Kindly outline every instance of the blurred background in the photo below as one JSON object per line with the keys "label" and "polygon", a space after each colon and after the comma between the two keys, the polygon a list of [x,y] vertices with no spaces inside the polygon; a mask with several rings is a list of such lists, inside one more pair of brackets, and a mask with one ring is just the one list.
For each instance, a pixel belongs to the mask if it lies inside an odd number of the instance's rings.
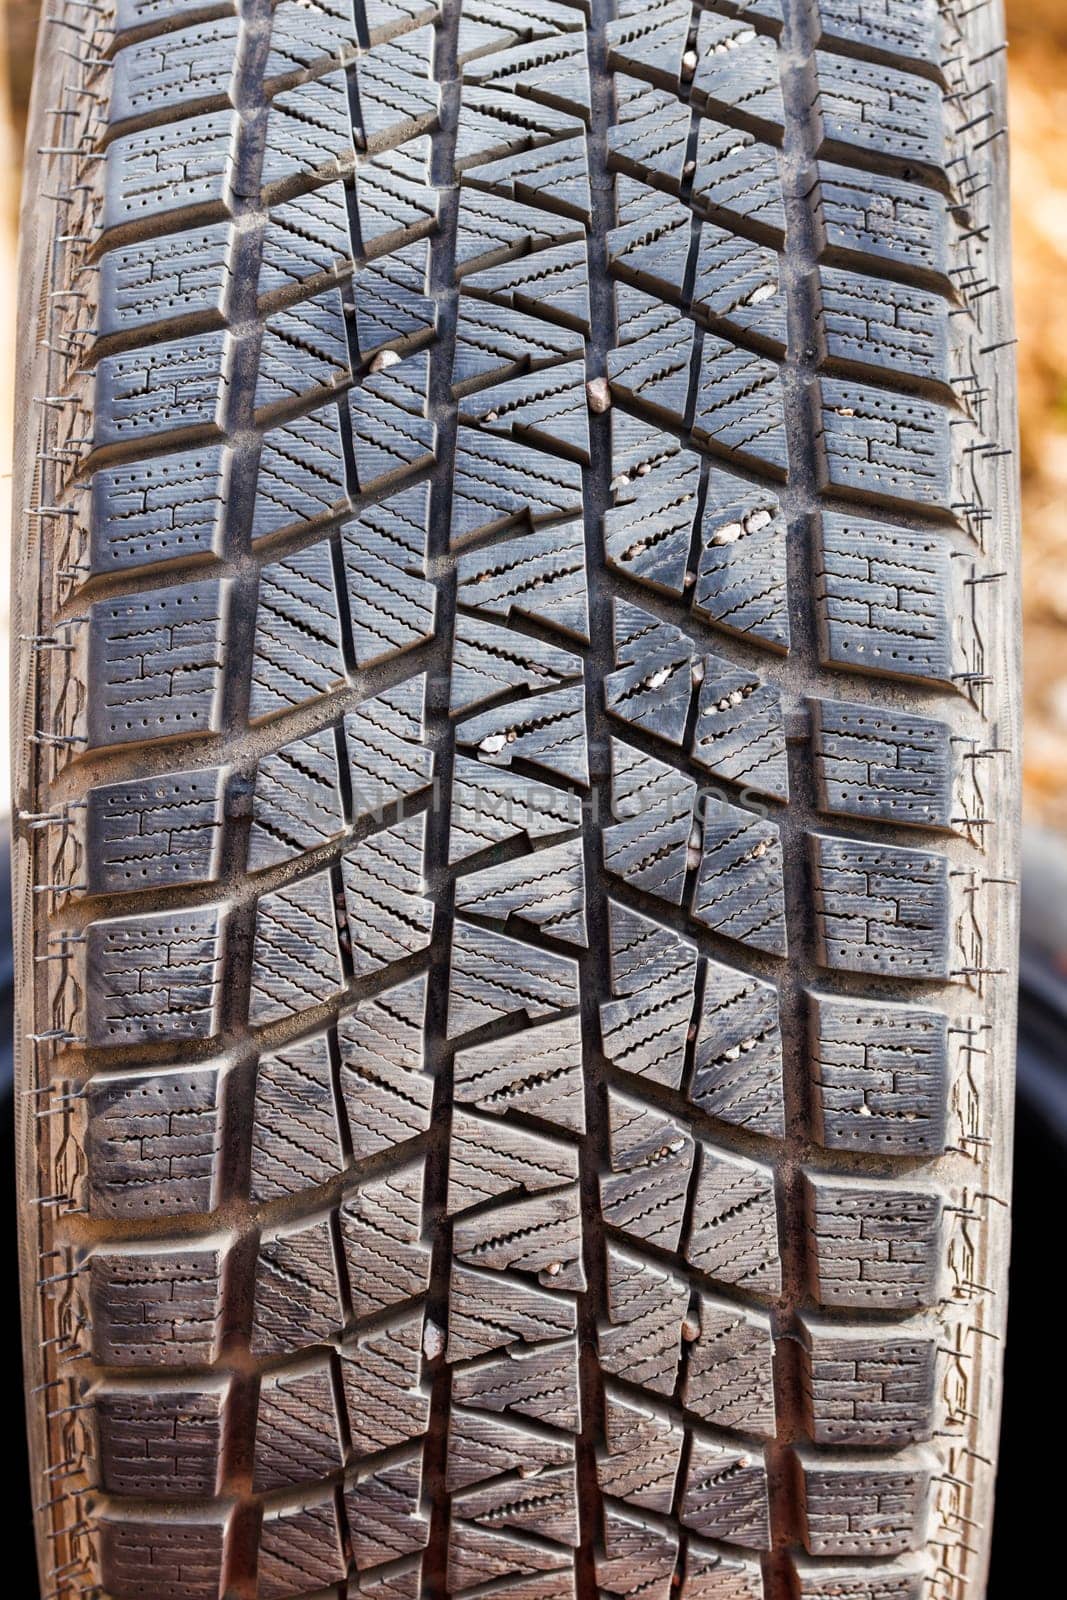
{"label": "blurred background", "polygon": [[[1007,1376],[989,1600],[1007,1600],[1023,1583],[1019,1544],[1042,1530],[1050,1547],[1063,1509],[1051,1443],[1067,1421],[1067,1400],[1048,1346],[1055,1329],[1055,1242],[1063,1233],[1067,1179],[1067,131],[1067,0],[1006,0],[1007,27],[1023,517],[1022,582],[1025,669],[1023,939],[1015,1208]],[[40,0],[0,0],[0,573],[9,564],[12,392],[17,235],[21,158]],[[7,738],[0,737],[0,978],[0,1181],[9,1188],[11,1167],[10,964],[6,868]],[[21,1575],[23,1600],[34,1598],[29,1503],[16,1455],[21,1443],[17,1389],[11,1389],[5,1555]],[[0,705],[8,705],[8,585],[0,580]],[[8,1324],[14,1333],[14,1241],[8,1228],[0,1233],[9,1266]],[[1063,1580],[1038,1564],[1038,1593],[1057,1592]],[[0,1219],[14,1215],[7,1197],[0,1201]]]}

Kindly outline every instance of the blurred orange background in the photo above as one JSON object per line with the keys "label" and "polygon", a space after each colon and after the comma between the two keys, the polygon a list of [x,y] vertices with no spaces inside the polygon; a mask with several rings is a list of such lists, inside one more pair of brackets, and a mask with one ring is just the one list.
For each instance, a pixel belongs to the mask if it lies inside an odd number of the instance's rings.
{"label": "blurred orange background", "polygon": [[[1009,121],[1013,162],[1014,267],[1020,379],[1025,690],[1024,814],[1028,823],[1067,836],[1067,134],[1067,0],[1006,0],[1009,78]],[[0,14],[0,214],[0,475],[0,560],[4,559],[9,531],[8,483],[10,479],[11,379],[19,172],[38,0],[9,0]],[[0,650],[0,703],[6,703],[7,650]],[[5,626],[6,587],[0,585],[0,628]]]}

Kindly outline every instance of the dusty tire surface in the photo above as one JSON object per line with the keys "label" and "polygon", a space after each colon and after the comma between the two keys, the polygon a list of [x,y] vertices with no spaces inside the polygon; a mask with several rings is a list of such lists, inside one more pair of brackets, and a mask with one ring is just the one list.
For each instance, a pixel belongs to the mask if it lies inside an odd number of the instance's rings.
{"label": "dusty tire surface", "polygon": [[998,1421],[1011,1112],[1017,788],[1017,507],[1000,18],[966,0],[217,0],[56,0],[41,35],[24,224],[16,579],[15,843],[23,1286],[42,1594],[135,1600],[482,1597],[486,1600],[981,1600]]}

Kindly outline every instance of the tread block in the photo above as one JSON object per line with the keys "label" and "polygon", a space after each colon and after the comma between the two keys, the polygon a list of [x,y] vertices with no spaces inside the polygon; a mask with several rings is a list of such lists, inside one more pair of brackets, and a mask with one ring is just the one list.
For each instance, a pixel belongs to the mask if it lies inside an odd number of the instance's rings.
{"label": "tread block", "polygon": [[606,510],[603,522],[605,552],[608,564],[654,589],[680,597],[684,592],[701,474],[701,462],[694,452],[680,450],[671,436],[656,434],[651,459],[633,463],[628,457],[625,430],[632,419],[620,424],[623,412],[612,412],[613,505]]}
{"label": "tread block", "polygon": [[825,267],[820,271],[817,319],[819,337],[825,357],[890,374],[904,374],[948,387],[951,383],[949,303],[943,295],[927,289],[898,284],[882,278]]}
{"label": "tread block", "polygon": [[457,1261],[498,1271],[516,1270],[535,1274],[542,1287],[583,1291],[587,1288],[582,1261],[582,1229],[578,1186],[574,1183],[565,1188],[512,1201],[477,1215],[458,1219],[453,1230],[454,1251]]}
{"label": "tread block", "polygon": [[614,1089],[608,1089],[608,1114],[611,1172],[599,1175],[601,1210],[606,1223],[633,1237],[673,1252],[678,1250],[695,1150],[694,1141],[686,1129],[663,1112]]}
{"label": "tread block", "polygon": [[218,1515],[165,1521],[158,1517],[136,1519],[117,1508],[99,1510],[96,1521],[99,1543],[99,1559],[102,1582],[114,1600],[146,1600],[150,1593],[154,1600],[218,1600],[223,1578],[223,1554],[227,1521]]}
{"label": "tread block", "polygon": [[794,1564],[799,1600],[920,1600],[927,1578],[925,1562],[909,1563],[898,1561],[884,1567],[872,1565],[843,1568],[828,1565],[827,1561],[809,1562],[797,1558]]}
{"label": "tread block", "polygon": [[437,301],[429,292],[429,245],[424,239],[365,263],[359,275],[359,292],[356,297],[355,314],[358,344],[364,359],[385,349],[404,350],[415,342],[422,342],[434,333],[437,320]]}
{"label": "tread block", "polygon": [[729,1156],[701,1142],[691,1235],[686,1248],[686,1259],[718,1282],[742,1286],[775,1297],[781,1290],[781,1270],[773,1170],[741,1156]]}
{"label": "tread block", "polygon": [[815,699],[809,702],[812,715],[812,743],[818,804],[826,812],[879,819],[895,824],[950,829],[954,824],[957,758],[952,730],[947,722],[890,707]]}
{"label": "tread block", "polygon": [[355,183],[361,246],[365,255],[372,260],[432,233],[438,218],[438,191],[430,185],[431,140],[423,137],[379,154],[357,166]]}
{"label": "tread block", "polygon": [[590,326],[587,251],[583,240],[576,238],[557,246],[540,249],[526,257],[513,258],[480,271],[465,273],[463,287],[466,294],[489,297],[494,303],[588,334]]}
{"label": "tread block", "polygon": [[259,1600],[285,1600],[288,1596],[321,1590],[339,1582],[346,1576],[347,1564],[335,1499],[332,1493],[313,1502],[294,1508],[271,1508],[265,1511],[260,1530],[256,1593]]}
{"label": "tread block", "polygon": [[390,808],[429,785],[432,775],[432,753],[422,745],[425,674],[404,680],[380,695],[367,700],[344,719],[354,816],[385,821]]}
{"label": "tread block", "polygon": [[808,1174],[805,1178],[806,1202],[812,1292],[822,1305],[897,1310],[926,1306],[936,1300],[941,1258],[942,1198],[937,1192],[857,1179],[832,1179]]}
{"label": "tread block", "polygon": [[329,405],[320,411],[296,417],[272,427],[264,434],[257,473],[252,532],[253,542],[341,515],[349,509],[339,417],[335,406]]}
{"label": "tread block", "polygon": [[776,143],[781,140],[784,120],[777,47],[773,40],[754,32],[749,23],[706,12],[701,14],[696,44],[698,61],[690,93],[693,104],[703,112],[737,121]]}
{"label": "tread block", "polygon": [[414,30],[375,45],[357,57],[357,82],[364,148],[372,154],[389,146],[409,140],[433,127],[438,115],[440,91],[432,76],[432,60],[435,31],[432,27]]}
{"label": "tread block", "polygon": [[579,1542],[577,1497],[574,1465],[560,1468],[542,1470],[533,1484],[521,1478],[480,1486],[459,1492],[453,1499],[453,1515],[492,1529],[507,1527],[525,1531],[574,1548]]}
{"label": "tread block", "polygon": [[767,1475],[761,1451],[741,1449],[731,1444],[720,1444],[699,1435],[693,1435],[685,1486],[679,1514],[682,1523],[700,1534],[745,1548],[763,1550],[770,1548],[770,1514]]}
{"label": "tread block", "polygon": [[677,1089],[683,1079],[692,1018],[698,955],[694,946],[669,930],[609,899],[609,929],[612,999],[600,1005],[602,1046],[608,1061],[628,1072]]}
{"label": "tread block", "polygon": [[424,1161],[416,1161],[381,1178],[363,1184],[345,1199],[340,1210],[341,1235],[347,1264],[354,1313],[359,1319],[417,1296],[429,1287],[431,1249],[423,1240],[423,1213]]}
{"label": "tread block", "polygon": [[947,511],[952,505],[951,471],[953,456],[948,408],[892,391],[872,388],[856,382],[823,378],[819,380],[821,407],[817,446],[822,487]]}
{"label": "tread block", "polygon": [[528,1344],[553,1343],[574,1334],[576,1327],[576,1307],[572,1296],[546,1293],[512,1277],[475,1271],[454,1262],[451,1270],[447,1359],[450,1363],[489,1353],[515,1343]]}
{"label": "tread block", "polygon": [[341,1018],[338,1025],[341,1092],[347,1115],[356,1160],[403,1143],[429,1128],[432,1099],[432,1079],[426,1074],[423,1053],[423,1028],[426,980],[422,976],[362,1003],[355,1013]]}
{"label": "tread block", "polygon": [[580,803],[576,795],[499,769],[493,769],[460,754],[454,764],[450,826],[450,860],[452,864],[480,853],[487,847],[521,835],[526,838],[534,849],[554,836],[580,826]]}
{"label": "tread block", "polygon": [[563,1187],[578,1180],[577,1151],[573,1145],[497,1121],[478,1117],[466,1111],[457,1111],[453,1118],[450,1147],[447,1210],[450,1215],[519,1190],[529,1194]]}
{"label": "tread block", "polygon": [[330,1057],[325,1037],[317,1036],[261,1057],[257,1068],[253,1111],[251,1197],[257,1204],[327,1183],[341,1173],[344,1162],[333,1098]]}
{"label": "tread block", "polygon": [[331,58],[351,59],[358,47],[354,0],[315,0],[310,4],[278,0],[270,20],[270,49],[264,67],[265,79],[288,75],[320,65]]}
{"label": "tread block", "polygon": [[115,127],[134,120],[190,113],[211,108],[214,102],[232,99],[235,87],[238,20],[231,15],[201,21],[194,27],[170,31],[119,49],[114,56],[108,112],[109,126]]}
{"label": "tread block", "polygon": [[353,443],[359,487],[365,493],[382,490],[397,480],[433,464],[436,447],[436,426],[427,414],[428,361],[425,354],[417,354],[402,362],[366,376],[349,397]]}
{"label": "tread block", "polygon": [[684,1431],[668,1417],[608,1388],[605,1398],[606,1418],[606,1447],[597,1464],[597,1473],[601,1491],[667,1516],[671,1513]]}
{"label": "tread block", "polygon": [[684,0],[658,0],[640,10],[625,8],[620,18],[606,25],[609,69],[637,74],[675,94],[681,91],[683,54],[686,49],[690,31],[691,12],[686,13]]}
{"label": "tread block", "polygon": [[219,1071],[212,1066],[143,1074],[94,1076],[85,1087],[87,1122],[85,1140],[89,1209],[91,1216],[128,1219],[210,1212],[215,1202],[215,1167],[219,1136]]}
{"label": "tread block", "polygon": [[256,771],[248,852],[248,869],[253,872],[311,851],[337,838],[345,827],[338,778],[337,747],[333,729],[326,729],[302,739],[294,741],[260,759]]}
{"label": "tread block", "polygon": [[210,580],[95,602],[89,611],[86,730],[90,749],[215,733],[220,727],[222,674],[225,654],[229,581]]}
{"label": "tread block", "polygon": [[812,195],[813,212],[823,254],[828,256],[859,257],[906,268],[939,282],[947,282],[950,269],[949,219],[944,198],[928,188],[890,176],[819,162],[817,183]]}
{"label": "tread block", "polygon": [[566,1600],[573,1594],[573,1555],[562,1549],[537,1545],[520,1535],[497,1533],[475,1525],[462,1523],[458,1519],[450,1526],[446,1582],[451,1595],[494,1578],[503,1580],[530,1577],[531,1581],[513,1588],[504,1582],[482,1590],[484,1596],[513,1596],[518,1600]]}
{"label": "tread block", "polygon": [[173,318],[197,315],[221,321],[230,281],[230,228],[225,222],[109,250],[101,256],[98,292],[97,333],[101,339],[128,333]]}
{"label": "tread block", "polygon": [[[555,688],[570,679],[582,679],[582,658],[570,651],[483,620],[458,615],[455,633],[450,693],[452,714],[471,710],[509,690]],[[497,708],[461,727],[457,737],[461,746],[474,747],[481,763],[504,767],[510,762],[511,745],[523,738],[520,752],[581,781],[585,770],[585,740],[579,717],[580,690],[573,688],[559,693],[540,696],[526,703]],[[539,738],[539,723],[556,728],[557,738]]]}
{"label": "tread block", "polygon": [[681,1352],[682,1325],[687,1313],[690,1295],[689,1285],[683,1277],[656,1262],[638,1256],[608,1240],[607,1249],[607,1323],[601,1323],[598,1341],[601,1364],[606,1372],[661,1395],[672,1396]]}
{"label": "tread block", "polygon": [[711,773],[742,786],[743,795],[764,794],[781,801],[787,800],[789,781],[785,726],[779,687],[761,682],[757,674],[708,653],[696,668],[701,681],[697,720],[692,739],[692,758]]}
{"label": "tread block", "polygon": [[337,279],[350,274],[353,268],[353,255],[344,188],[335,182],[323,188],[299,195],[271,207],[263,234],[258,284],[259,297],[305,287],[324,277]]}
{"label": "tread block", "polygon": [[701,118],[697,144],[696,169],[692,182],[692,197],[695,207],[715,222],[727,228],[735,221],[755,228],[772,243],[781,244],[785,233],[785,216],[781,177],[776,150],[750,133],[708,118]]}
{"label": "tread block", "polygon": [[261,1025],[332,1000],[343,984],[330,873],[321,873],[258,898],[251,976],[250,1019],[254,1025]]}
{"label": "tread block", "polygon": [[773,1341],[769,1319],[761,1314],[701,1294],[697,1311],[698,1333],[691,1344],[682,1398],[686,1406],[710,1425],[773,1439],[775,1431],[775,1410],[773,1376]]}
{"label": "tread block", "polygon": [[264,324],[254,402],[259,421],[281,407],[313,400],[323,400],[352,381],[344,308],[336,286],[322,293],[270,315]]}
{"label": "tread block", "polygon": [[263,568],[260,577],[249,711],[250,720],[259,721],[288,709],[319,699],[344,686],[346,681],[334,571],[329,543],[318,543]]}
{"label": "tread block", "polygon": [[464,174],[464,182],[528,204],[571,215],[587,223],[591,223],[591,201],[586,137],[580,135],[530,150],[515,152],[496,160],[467,167]]}
{"label": "tread block", "polygon": [[170,431],[197,429],[218,433],[222,428],[224,409],[228,393],[233,346],[228,333],[208,331],[125,353],[104,356],[94,368],[91,449],[156,438]]}
{"label": "tread block", "polygon": [[344,1465],[343,1439],[328,1358],[318,1358],[296,1369],[265,1374],[260,1382],[253,1462],[253,1490],[259,1493],[322,1480],[339,1471]]}
{"label": "tread block", "polygon": [[695,323],[671,305],[623,285],[615,288],[619,347],[608,352],[607,373],[613,394],[652,411],[658,420],[680,428],[685,425],[695,344]]}
{"label": "tread block", "polygon": [[815,1135],[825,1147],[902,1155],[938,1154],[944,1149],[949,1085],[948,1018],[940,1012],[886,1002],[881,1004],[810,995],[810,1051]]}
{"label": "tread block", "polygon": [[940,87],[910,72],[872,62],[816,50],[814,58],[818,88],[813,108],[817,133],[824,146],[846,146],[907,162],[919,163],[939,171],[945,168],[947,151],[943,121],[943,96]]}
{"label": "tread block", "polygon": [[85,960],[85,1017],[87,1042],[91,1047],[165,1040],[207,1039],[219,1032],[223,974],[222,946],[223,926],[218,905],[194,909],[91,923],[86,931]]}
{"label": "tread block", "polygon": [[88,894],[121,892],[185,883],[210,882],[219,876],[226,770],[215,768],[90,788],[86,800],[84,869]]}
{"label": "tread block", "polygon": [[510,619],[516,612],[587,641],[589,628],[583,531],[581,522],[571,522],[517,537],[504,544],[489,546],[458,557],[458,602],[502,619]]}
{"label": "tread block", "polygon": [[899,57],[902,61],[915,67],[937,67],[940,61],[940,32],[937,0],[880,0],[873,6],[866,0],[819,0],[818,12],[821,40],[850,48],[859,45]]}
{"label": "tread block", "polygon": [[510,92],[587,120],[590,114],[591,93],[584,31],[555,34],[549,38],[519,45],[469,62],[464,69],[464,84],[478,85],[499,92]]}
{"label": "tread block", "polygon": [[617,821],[602,830],[605,869],[671,904],[681,904],[688,864],[688,852],[697,793],[695,783],[673,767],[641,753],[613,737],[611,744],[612,776],[612,809]]}
{"label": "tread block", "polygon": [[661,622],[640,608],[615,598],[614,603],[614,652],[617,669],[605,679],[605,705],[609,713],[680,746],[683,741],[695,680],[693,643],[679,630]]}
{"label": "tread block", "polygon": [[701,856],[693,902],[693,915],[715,931],[750,946],[783,957],[787,951],[782,848],[778,824],[760,819],[750,812],[718,800],[703,807]]}
{"label": "tread block", "polygon": [[939,853],[816,835],[812,837],[813,906],[818,958],[829,969],[883,974],[899,978],[950,978],[952,920],[948,858]]}
{"label": "tread block", "polygon": [[346,75],[340,70],[295,87],[273,97],[268,112],[261,180],[265,197],[272,199],[308,180],[324,183],[351,173],[356,163]]}
{"label": "tread block", "polygon": [[886,1461],[820,1460],[806,1452],[799,1452],[802,1472],[801,1508],[804,1546],[812,1555],[865,1557],[890,1556],[919,1548],[924,1540],[929,1496],[935,1468],[934,1458],[921,1450],[903,1452]]}
{"label": "tread block", "polygon": [[582,463],[589,462],[588,404],[586,395],[584,362],[566,362],[493,385],[459,400],[459,414],[462,421],[477,424],[488,431],[526,441],[541,449],[556,450]]}
{"label": "tread block", "polygon": [[449,1416],[447,1466],[447,1485],[451,1491],[512,1471],[518,1471],[524,1476],[536,1475],[522,1469],[559,1467],[574,1462],[575,1442],[562,1436],[544,1436],[536,1434],[521,1425],[476,1412],[453,1408]]}
{"label": "tread block", "polygon": [[703,444],[759,466],[779,477],[785,477],[788,462],[783,399],[778,365],[708,333],[704,335],[693,434]]}
{"label": "tread block", "polygon": [[804,1317],[805,1400],[812,1440],[818,1444],[894,1448],[929,1438],[935,1427],[935,1386],[937,1378],[937,1345],[934,1333],[922,1327],[902,1326],[896,1329],[850,1328]]}
{"label": "tread block", "polygon": [[353,1450],[360,1455],[368,1455],[415,1438],[428,1428],[430,1399],[421,1379],[423,1324],[422,1309],[406,1313],[340,1347],[341,1375],[353,1436]]}
{"label": "tread block", "polygon": [[111,14],[114,37],[120,41],[125,34],[142,29],[151,29],[162,20],[184,21],[208,11],[235,11],[234,0],[176,0],[172,5],[171,0],[116,0]]}
{"label": "tread block", "polygon": [[361,516],[342,530],[342,551],[357,664],[363,668],[391,658],[433,637],[436,607],[434,586],[425,580],[425,553],[429,511],[429,487],[424,483],[365,509]]}
{"label": "tread block", "polygon": [[458,57],[461,65],[476,56],[486,55],[530,40],[550,37],[560,31],[581,29],[581,16],[564,0],[504,0],[469,0],[460,19],[458,42]]}
{"label": "tread block", "polygon": [[777,1212],[774,1200],[774,1174],[768,1166],[700,1144],[693,1227],[686,1250],[686,1260],[721,1283],[736,1283],[762,1294],[777,1294],[781,1289],[782,1275],[777,1242]]}
{"label": "tread block", "polygon": [[[589,779],[583,694],[579,684],[530,696],[463,721],[456,732],[459,746],[476,751],[477,758],[491,765],[510,766],[517,758],[588,787]],[[531,640],[530,645],[515,646],[520,658],[512,669],[524,679],[532,656],[534,672],[544,660],[543,654]],[[477,622],[472,630],[475,639],[493,645],[507,637],[516,640],[522,637],[499,629],[496,634],[487,634],[488,624]],[[561,665],[569,677],[574,659],[569,652],[552,652],[548,659],[558,674]]]}
{"label": "tread block", "polygon": [[691,307],[696,314],[741,330],[743,334],[769,344],[776,355],[785,353],[787,339],[785,296],[781,281],[781,262],[776,252],[718,228],[708,222],[701,229]]}
{"label": "tread block", "polygon": [[453,1374],[453,1398],[456,1403],[477,1406],[480,1410],[498,1413],[509,1411],[550,1423],[557,1428],[576,1434],[580,1428],[580,1413],[577,1345],[573,1339],[560,1343],[527,1347],[513,1345],[502,1354],[458,1370]]}
{"label": "tread block", "polygon": [[260,1243],[255,1286],[255,1305],[251,1345],[257,1355],[290,1354],[331,1339],[339,1330],[344,1319],[329,1219],[322,1219],[264,1236]]}
{"label": "tread block", "polygon": [[552,937],[585,948],[588,942],[585,909],[585,878],[581,839],[575,839],[461,876],[456,884],[456,905],[459,910],[510,927],[514,922],[530,924]]}
{"label": "tread block", "polygon": [[609,1502],[605,1505],[603,1547],[596,1554],[596,1576],[602,1592],[608,1596],[629,1597],[637,1593],[649,1596],[651,1600],[667,1600],[671,1590],[678,1557],[678,1537],[676,1532],[653,1522],[644,1520],[634,1513],[625,1514],[622,1508]]}
{"label": "tread block", "polygon": [[457,134],[456,169],[461,172],[468,166],[582,132],[583,120],[578,108],[552,106],[495,85],[490,87],[464,81]]}
{"label": "tread block", "polygon": [[96,1394],[93,1405],[99,1453],[98,1468],[100,1486],[106,1493],[156,1499],[210,1498],[215,1492],[221,1469],[222,1414],[226,1388],[220,1384],[207,1388],[106,1389]]}
{"label": "tread block", "polygon": [[689,1093],[691,1100],[712,1117],[773,1137],[782,1137],[785,1131],[782,1043],[777,989],[772,985],[708,959],[694,1054],[694,1071]]}
{"label": "tread block", "polygon": [[164,224],[172,228],[179,218],[205,210],[220,210],[228,200],[235,177],[235,146],[240,121],[236,111],[230,109],[151,128],[115,139],[108,146],[104,160],[103,195],[100,218],[102,233],[132,224]]}
{"label": "tread block", "polygon": [[506,1115],[513,1109],[554,1123],[574,1133],[585,1131],[582,1045],[579,1018],[569,1017],[530,1030],[521,1037],[521,1049],[517,1051],[514,1036],[456,1052],[453,1080],[454,1098],[459,1105],[472,1105],[484,1112]]}
{"label": "tread block", "polygon": [[822,658],[826,665],[936,683],[952,683],[954,656],[953,639],[954,619],[960,612],[953,581],[951,548],[945,536],[935,531],[918,532],[837,513],[823,513],[815,598]]}
{"label": "tread block", "polygon": [[710,468],[700,540],[699,565],[692,598],[695,610],[717,626],[775,650],[788,651],[790,643],[786,559],[787,528],[778,497],[770,491],[756,487],[714,465]]}
{"label": "tread block", "polygon": [[90,480],[89,512],[89,576],[108,575],[155,564],[220,554],[222,544],[229,471],[229,456],[221,445],[207,445],[199,448],[98,470]]}
{"label": "tread block", "polygon": [[147,1367],[208,1364],[214,1358],[221,1301],[222,1247],[170,1246],[155,1240],[151,1250],[96,1249],[88,1262],[88,1293],[94,1359],[105,1365]]}
{"label": "tread block", "polygon": [[[649,181],[658,179],[677,193],[681,188],[691,121],[691,109],[673,92],[620,75],[614,79],[617,104],[617,122],[608,131],[609,165]],[[640,266],[628,249],[630,269],[639,272],[647,265],[652,274],[657,272],[649,246],[653,241],[646,236],[629,241],[640,250]],[[658,196],[662,216],[672,219],[668,225],[672,234],[685,207],[673,206],[664,196]],[[618,229],[610,236],[609,251],[623,243],[624,230]],[[688,252],[688,235],[684,247]]]}
{"label": "tread block", "polygon": [[457,435],[451,537],[453,548],[517,522],[534,524],[582,512],[582,476],[579,464],[559,458],[507,437],[497,437],[460,426]]}
{"label": "tread block", "polygon": [[422,814],[375,833],[343,855],[341,863],[345,901],[354,970],[359,977],[426,948],[431,940],[432,905],[425,895],[423,868],[426,817]]}

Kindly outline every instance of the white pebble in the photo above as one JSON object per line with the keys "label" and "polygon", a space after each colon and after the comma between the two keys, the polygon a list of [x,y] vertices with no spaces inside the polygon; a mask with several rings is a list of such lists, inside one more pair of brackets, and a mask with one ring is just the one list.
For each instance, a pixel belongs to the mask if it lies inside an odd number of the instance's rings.
{"label": "white pebble", "polygon": [[611,395],[607,379],[603,376],[588,381],[586,385],[588,406],[591,412],[598,415],[606,412],[611,407]]}

